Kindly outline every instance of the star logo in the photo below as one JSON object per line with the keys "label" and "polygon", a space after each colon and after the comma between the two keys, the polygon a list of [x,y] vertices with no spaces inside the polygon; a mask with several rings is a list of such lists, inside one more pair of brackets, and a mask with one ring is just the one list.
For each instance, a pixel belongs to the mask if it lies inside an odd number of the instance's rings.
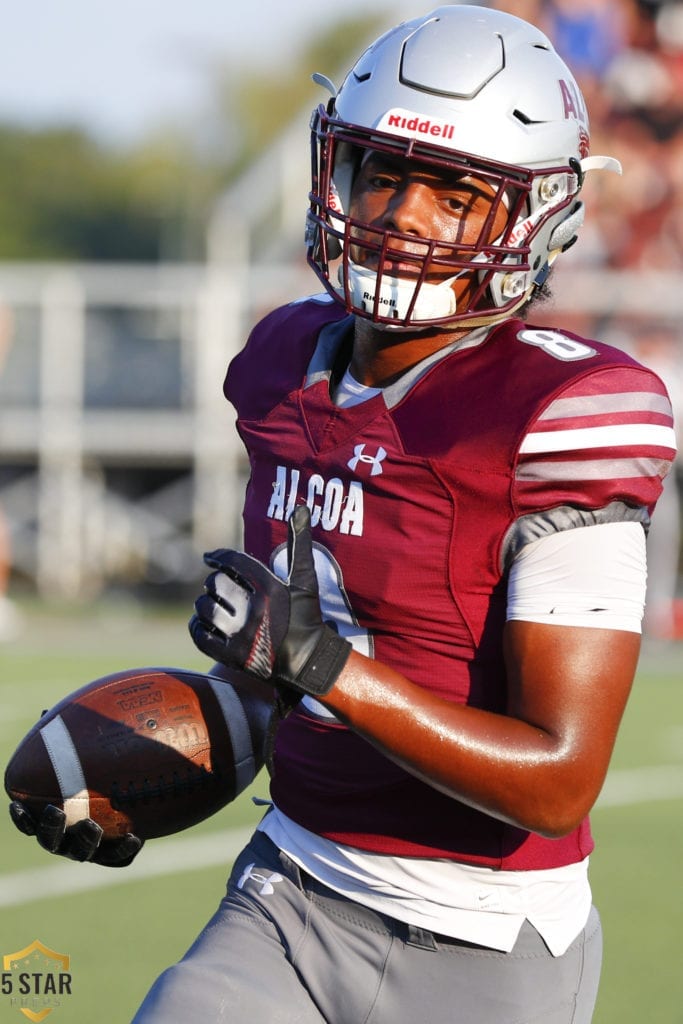
{"label": "star logo", "polygon": [[2,996],[8,997],[9,1007],[15,1009],[34,1024],[40,1024],[53,1010],[62,1005],[65,996],[71,995],[72,976],[69,972],[70,956],[51,949],[38,940],[34,940],[30,945],[18,951],[3,955]]}

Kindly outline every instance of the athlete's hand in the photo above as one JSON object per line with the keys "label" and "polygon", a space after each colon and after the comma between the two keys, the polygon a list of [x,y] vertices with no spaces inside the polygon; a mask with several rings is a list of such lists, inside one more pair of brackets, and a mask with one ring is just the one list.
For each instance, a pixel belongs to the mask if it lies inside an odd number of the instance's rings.
{"label": "athlete's hand", "polygon": [[242,552],[220,549],[205,555],[203,560],[215,571],[206,578],[205,591],[195,602],[195,613],[189,624],[190,633],[197,647],[215,660],[305,693],[321,696],[329,691],[343,668],[352,646],[322,620],[310,529],[310,515],[306,506],[298,506],[289,520],[288,549],[288,578],[284,582],[256,559]]}
{"label": "athlete's hand", "polygon": [[46,806],[39,819],[34,818],[20,801],[13,801],[10,805],[10,815],[14,824],[23,834],[36,837],[39,844],[49,852],[82,862],[87,861],[110,867],[124,867],[129,865],[143,846],[143,840],[131,834],[123,836],[119,839],[103,839],[103,830],[93,819],[85,819],[70,826],[66,826],[66,816],[61,809],[53,805]]}

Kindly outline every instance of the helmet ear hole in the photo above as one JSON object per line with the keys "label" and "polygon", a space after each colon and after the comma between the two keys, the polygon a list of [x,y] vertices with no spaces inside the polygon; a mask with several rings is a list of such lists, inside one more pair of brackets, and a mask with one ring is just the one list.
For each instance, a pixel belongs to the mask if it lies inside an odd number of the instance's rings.
{"label": "helmet ear hole", "polygon": [[585,207],[581,201],[577,201],[572,207],[569,213],[554,229],[549,239],[548,248],[550,252],[557,251],[564,252],[576,242],[578,233],[583,223],[585,216]]}
{"label": "helmet ear hole", "polygon": [[338,239],[332,236],[328,236],[328,251],[327,255],[329,260],[337,260],[342,254],[342,246]]}
{"label": "helmet ear hole", "polygon": [[309,220],[307,224],[306,235],[306,244],[311,258],[321,265],[336,261],[342,254],[343,250],[340,242],[331,232],[325,232],[325,250],[323,250],[322,233],[320,227]]}

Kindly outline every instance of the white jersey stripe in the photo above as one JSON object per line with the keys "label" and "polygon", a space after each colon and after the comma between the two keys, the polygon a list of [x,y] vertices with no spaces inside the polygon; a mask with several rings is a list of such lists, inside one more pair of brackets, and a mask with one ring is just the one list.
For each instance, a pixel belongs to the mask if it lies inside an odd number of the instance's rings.
{"label": "white jersey stripe", "polygon": [[606,459],[556,462],[537,460],[520,463],[516,473],[516,480],[552,480],[561,481],[619,479],[624,480],[628,479],[664,477],[670,468],[670,460],[646,459]]}
{"label": "white jersey stripe", "polygon": [[60,788],[67,827],[90,816],[89,793],[79,757],[70,734],[61,716],[58,715],[39,730],[54,770]]}
{"label": "white jersey stripe", "polygon": [[247,717],[238,694],[228,682],[211,678],[210,684],[221,708],[230,736],[235,766],[236,780],[236,795],[243,791],[255,778],[256,770],[252,741]]}
{"label": "white jersey stripe", "polygon": [[650,412],[667,416],[672,416],[672,404],[666,396],[649,392],[625,392],[623,393],[605,394],[560,398],[551,403],[538,419],[543,421],[573,417],[610,414],[616,412],[630,413],[637,412]]}
{"label": "white jersey stripe", "polygon": [[579,451],[584,449],[634,446],[638,447],[653,446],[676,449],[674,430],[670,427],[654,424],[618,424],[613,425],[534,433],[527,434],[520,448],[521,454],[530,454],[566,451]]}

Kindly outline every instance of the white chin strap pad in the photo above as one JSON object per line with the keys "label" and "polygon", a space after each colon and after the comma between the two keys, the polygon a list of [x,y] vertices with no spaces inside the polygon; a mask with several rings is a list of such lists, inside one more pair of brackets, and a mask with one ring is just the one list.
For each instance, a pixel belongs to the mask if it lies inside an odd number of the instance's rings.
{"label": "white chin strap pad", "polygon": [[[411,315],[411,321],[429,320],[453,315],[456,311],[456,296],[451,286],[458,275],[437,284],[423,283],[421,287]],[[383,275],[381,281],[378,300],[378,314],[401,321],[405,318],[415,293],[415,281]],[[372,315],[374,309],[378,279],[375,272],[364,268],[349,260],[348,267],[348,288],[353,306]],[[343,295],[343,283],[338,290]],[[340,269],[340,279],[344,272]]]}

